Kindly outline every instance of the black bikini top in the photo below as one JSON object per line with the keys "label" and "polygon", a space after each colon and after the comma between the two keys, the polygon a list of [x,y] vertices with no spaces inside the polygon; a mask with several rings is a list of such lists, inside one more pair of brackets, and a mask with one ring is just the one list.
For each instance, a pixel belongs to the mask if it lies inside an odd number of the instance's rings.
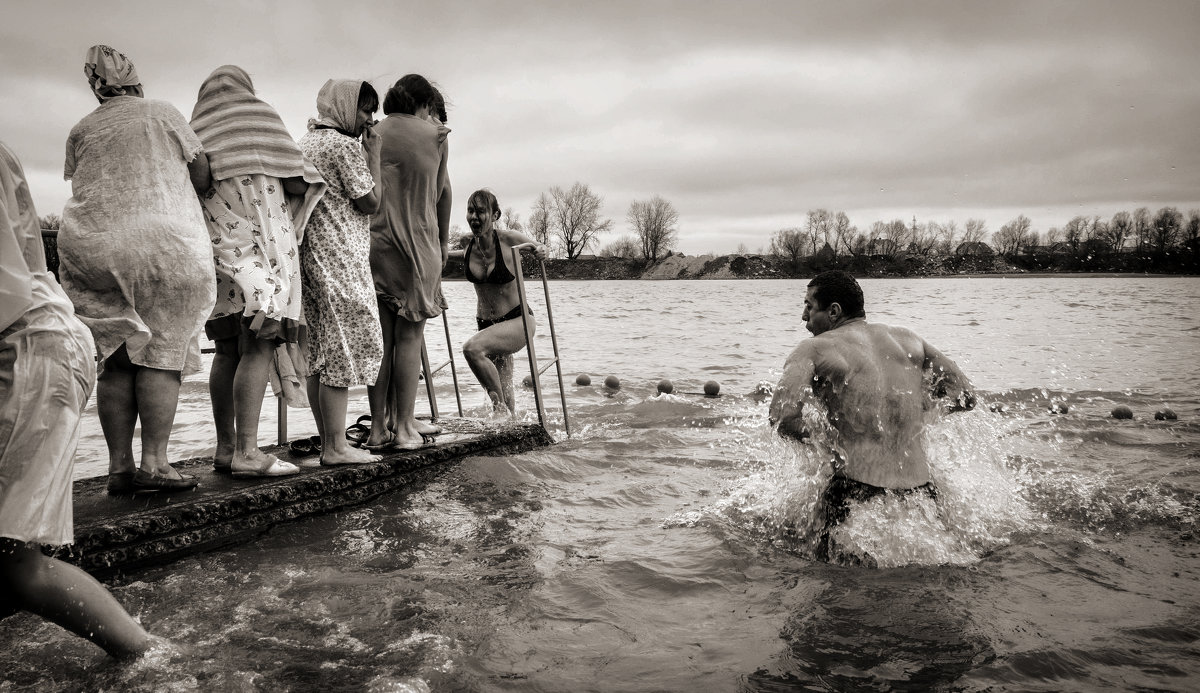
{"label": "black bikini top", "polygon": [[470,264],[470,258],[475,239],[473,238],[469,241],[465,251],[465,277],[470,283],[477,284],[485,283],[492,284],[506,284],[514,280],[515,276],[509,271],[500,254],[502,250],[497,232],[494,228],[493,233],[496,252],[496,261],[491,271],[483,278],[475,276],[472,272]]}

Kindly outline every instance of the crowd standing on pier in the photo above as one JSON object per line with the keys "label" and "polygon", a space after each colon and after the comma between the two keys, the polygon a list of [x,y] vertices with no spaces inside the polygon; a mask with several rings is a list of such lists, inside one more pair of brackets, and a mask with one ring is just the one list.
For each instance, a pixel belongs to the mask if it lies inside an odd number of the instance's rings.
{"label": "crowd standing on pier", "polygon": [[[170,466],[167,450],[183,375],[199,371],[201,331],[217,344],[209,380],[216,432],[214,471],[252,478],[296,474],[299,468],[258,449],[258,421],[271,368],[294,370],[307,377],[307,396],[320,436],[320,465],[358,464],[379,460],[379,452],[428,444],[441,430],[414,417],[423,323],[448,308],[439,283],[449,252],[450,191],[445,98],[426,78],[410,73],[387,90],[383,123],[374,122],[381,98],[369,82],[331,78],[320,89],[306,135],[295,143],[274,108],[257,97],[249,72],[233,64],[216,68],[200,87],[191,123],[170,103],[147,99],[133,61],[109,46],[89,48],[83,70],[100,105],[73,128],[67,141],[64,174],[73,183],[58,241],[61,285],[47,269],[38,220],[19,160],[0,143],[0,617],[22,608],[37,613],[95,642],[114,656],[137,655],[157,642],[86,572],[45,555],[41,548],[73,543],[71,465],[78,439],[80,416],[93,389],[110,459],[107,490],[110,495],[191,491],[199,482]],[[347,388],[367,384],[372,413],[370,433],[353,442],[346,438]],[[133,436],[141,423],[140,465],[133,452]]]}

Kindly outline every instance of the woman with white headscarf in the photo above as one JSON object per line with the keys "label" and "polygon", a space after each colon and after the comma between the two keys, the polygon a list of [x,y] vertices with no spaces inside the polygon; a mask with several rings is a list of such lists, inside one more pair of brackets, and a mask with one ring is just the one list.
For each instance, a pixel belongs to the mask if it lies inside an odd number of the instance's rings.
{"label": "woman with white headscarf", "polygon": [[321,463],[325,465],[354,464],[379,460],[378,456],[350,446],[345,435],[348,387],[376,383],[383,355],[382,335],[370,264],[370,216],[379,208],[380,144],[371,127],[373,114],[379,107],[378,94],[369,83],[356,80],[327,80],[317,97],[318,118],[309,122],[309,131],[298,143],[306,158],[314,164],[329,187],[312,212],[301,251],[304,311],[308,330],[309,399],[322,441]]}
{"label": "woman with white headscarf", "polygon": [[216,345],[209,383],[218,440],[213,462],[216,471],[239,477],[281,476],[299,473],[299,467],[258,449],[258,424],[271,362],[277,346],[297,342],[302,313],[299,247],[308,218],[327,187],[314,166],[306,160],[274,109],[256,96],[250,76],[238,66],[226,65],[216,69],[201,85],[191,124],[207,153],[214,184],[200,197],[212,243],[217,282],[216,305],[204,329]]}
{"label": "woman with white headscarf", "polygon": [[[214,304],[215,286],[210,242],[196,194],[209,188],[210,170],[201,143],[178,110],[166,102],[144,99],[137,71],[127,57],[109,47],[97,45],[88,50],[84,71],[100,105],[73,128],[66,144],[65,178],[72,181],[72,196],[64,208],[59,243],[61,281],[79,317],[92,331],[102,365],[97,384],[97,407],[110,456],[109,493],[191,490],[197,480],[183,476],[168,463],[167,447],[175,415],[182,374],[200,370],[198,336]],[[141,420],[141,466],[136,471],[131,439]]]}

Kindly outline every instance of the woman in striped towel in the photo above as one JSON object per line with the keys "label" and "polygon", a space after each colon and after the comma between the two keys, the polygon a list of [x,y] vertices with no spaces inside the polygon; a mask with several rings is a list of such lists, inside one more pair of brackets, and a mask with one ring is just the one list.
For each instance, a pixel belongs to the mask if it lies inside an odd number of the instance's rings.
{"label": "woman in striped towel", "polygon": [[217,281],[217,301],[204,329],[217,346],[210,376],[210,393],[218,435],[213,467],[238,477],[280,476],[298,473],[298,467],[258,450],[258,423],[273,353],[280,344],[297,342],[301,317],[299,246],[308,217],[327,186],[314,166],[305,159],[275,110],[256,96],[250,76],[240,67],[228,65],[217,68],[201,85],[191,124],[207,152],[214,182],[200,198],[212,243]]}

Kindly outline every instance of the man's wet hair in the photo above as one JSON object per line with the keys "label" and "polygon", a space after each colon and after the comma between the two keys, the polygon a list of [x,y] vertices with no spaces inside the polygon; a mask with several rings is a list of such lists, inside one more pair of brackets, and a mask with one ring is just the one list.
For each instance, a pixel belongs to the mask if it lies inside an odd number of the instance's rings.
{"label": "man's wet hair", "polygon": [[865,318],[864,297],[860,286],[853,276],[841,270],[830,270],[816,275],[807,286],[814,289],[813,296],[820,309],[826,309],[833,303],[839,303],[846,318]]}

